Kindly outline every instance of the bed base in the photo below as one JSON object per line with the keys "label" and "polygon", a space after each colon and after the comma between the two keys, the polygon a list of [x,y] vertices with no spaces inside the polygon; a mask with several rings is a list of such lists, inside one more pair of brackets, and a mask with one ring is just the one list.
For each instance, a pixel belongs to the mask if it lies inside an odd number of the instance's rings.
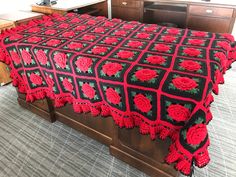
{"label": "bed base", "polygon": [[61,108],[53,108],[53,102],[49,99],[38,100],[32,103],[25,102],[25,95],[18,92],[18,101],[20,105],[50,122],[54,122],[57,120],[67,125],[108,146],[112,155],[133,166],[151,176],[162,177],[176,177],[180,174],[170,165],[166,164],[163,160],[166,155],[167,155],[170,142],[169,138],[165,141],[159,140],[152,141],[149,136],[142,135],[138,132],[138,128],[128,129],[123,128],[123,130],[115,125],[111,117],[104,118],[100,116],[93,118],[90,113],[84,114],[79,114],[74,112],[72,106],[68,104]]}

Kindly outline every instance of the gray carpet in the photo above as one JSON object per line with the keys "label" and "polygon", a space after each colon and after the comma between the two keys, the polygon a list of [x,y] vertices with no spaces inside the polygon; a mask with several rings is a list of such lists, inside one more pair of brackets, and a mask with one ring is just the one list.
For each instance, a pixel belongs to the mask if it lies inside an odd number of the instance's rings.
{"label": "gray carpet", "polygon": [[[17,102],[15,89],[10,85],[4,87],[0,87],[0,177],[77,177],[145,177],[147,175],[111,156],[107,147],[88,137],[58,122],[51,124],[47,122],[30,112],[20,107]],[[232,68],[225,76],[225,84],[220,86],[220,95],[215,96],[215,101],[212,105],[213,120],[208,126],[211,141],[211,145],[209,149],[211,158],[211,162],[204,168],[195,170],[195,177],[236,177],[236,62]]]}

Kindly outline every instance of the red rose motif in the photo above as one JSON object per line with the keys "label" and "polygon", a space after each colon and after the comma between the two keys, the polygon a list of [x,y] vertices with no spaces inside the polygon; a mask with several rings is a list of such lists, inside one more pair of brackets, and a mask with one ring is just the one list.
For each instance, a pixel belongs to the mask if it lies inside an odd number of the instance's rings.
{"label": "red rose motif", "polygon": [[87,72],[90,67],[91,67],[93,62],[91,58],[83,57],[82,57],[78,59],[75,64],[76,64],[77,68],[81,70],[83,72]]}
{"label": "red rose motif", "polygon": [[176,40],[176,37],[167,35],[166,36],[162,36],[162,38],[161,39],[166,42],[172,42]]}
{"label": "red rose motif", "polygon": [[126,24],[125,25],[124,24],[122,28],[127,30],[130,29],[134,28],[134,25]]}
{"label": "red rose motif", "polygon": [[63,23],[61,24],[57,27],[65,29],[69,27],[70,25],[66,23]]}
{"label": "red rose motif", "polygon": [[97,46],[93,48],[92,51],[93,54],[102,54],[107,52],[107,47],[103,47]]}
{"label": "red rose motif", "polygon": [[197,56],[199,56],[201,53],[201,51],[197,49],[193,48],[185,48],[183,51],[184,53],[192,57]]}
{"label": "red rose motif", "polygon": [[88,83],[84,83],[86,84],[83,84],[82,89],[83,93],[90,99],[93,99],[95,95],[95,91],[93,87],[91,87]]}
{"label": "red rose motif", "polygon": [[196,31],[192,31],[192,35],[198,37],[204,37],[208,34],[206,32]]}
{"label": "red rose motif", "polygon": [[189,109],[181,105],[177,104],[171,104],[167,109],[168,116],[172,118],[173,120],[178,121],[185,121],[189,119],[190,117],[191,112],[190,111]]}
{"label": "red rose motif", "polygon": [[81,20],[78,18],[74,18],[69,22],[74,23],[79,23]]}
{"label": "red rose motif", "polygon": [[114,35],[119,36],[124,36],[128,33],[126,31],[122,30],[117,30],[119,31],[115,31],[114,34]]}
{"label": "red rose motif", "polygon": [[31,43],[36,43],[41,41],[43,39],[40,37],[30,37],[30,39],[29,37],[27,41]]}
{"label": "red rose motif", "polygon": [[91,17],[91,16],[87,14],[84,14],[80,16],[80,18],[85,19],[87,19]]}
{"label": "red rose motif", "polygon": [[30,80],[33,84],[38,85],[42,85],[43,82],[41,76],[38,75],[33,73],[30,75]]}
{"label": "red rose motif", "polygon": [[156,48],[154,49],[160,52],[166,52],[170,50],[170,47],[168,45],[162,44],[156,44],[154,48]]}
{"label": "red rose motif", "polygon": [[144,31],[149,32],[153,32],[157,30],[157,27],[153,26],[149,26],[151,27],[146,27],[145,26]]}
{"label": "red rose motif", "polygon": [[160,56],[150,56],[146,58],[147,61],[152,64],[159,64],[160,65],[166,62],[166,59],[164,57]]}
{"label": "red rose motif", "polygon": [[53,13],[52,16],[56,18],[63,16],[62,15],[58,13]]}
{"label": "red rose motif", "polygon": [[191,79],[187,77],[176,77],[178,78],[174,78],[172,81],[173,85],[177,88],[184,91],[188,91],[196,88],[198,85],[195,80]]}
{"label": "red rose motif", "polygon": [[66,16],[68,17],[72,17],[76,15],[77,14],[70,12],[72,13],[67,13]]}
{"label": "red rose motif", "polygon": [[48,60],[46,55],[44,51],[40,49],[40,50],[37,51],[36,56],[38,60],[42,65],[46,65]]}
{"label": "red rose motif", "polygon": [[214,57],[219,58],[221,60],[226,60],[227,59],[225,54],[222,52],[218,52],[214,54]]}
{"label": "red rose motif", "polygon": [[136,77],[137,78],[141,81],[148,81],[158,76],[157,75],[157,74],[155,70],[147,69],[143,69],[136,71],[135,75]]}
{"label": "red rose motif", "polygon": [[46,27],[53,26],[55,24],[51,21],[49,21],[44,24]]}
{"label": "red rose motif", "polygon": [[56,39],[50,39],[46,44],[46,45],[51,46],[55,46],[59,45],[61,41]]}
{"label": "red rose motif", "polygon": [[106,17],[102,16],[97,16],[96,18],[97,20],[101,20],[106,19]]}
{"label": "red rose motif", "polygon": [[225,54],[222,52],[218,52],[214,54],[214,57],[219,58],[222,66],[222,68],[226,69],[225,68],[227,67],[227,63],[228,61]]}
{"label": "red rose motif", "polygon": [[64,17],[60,17],[56,18],[58,21],[65,21],[67,19]]}
{"label": "red rose motif", "polygon": [[185,69],[189,71],[199,71],[197,70],[201,69],[201,65],[197,62],[190,60],[184,60],[184,61],[180,63],[180,66]]}
{"label": "red rose motif", "polygon": [[220,41],[222,42],[218,42],[217,45],[222,48],[226,50],[231,50],[231,47],[229,43],[224,41]]}
{"label": "red rose motif", "polygon": [[27,31],[31,33],[36,33],[40,31],[40,28],[36,27],[32,28]]}
{"label": "red rose motif", "polygon": [[18,34],[13,34],[13,35],[9,37],[9,40],[13,41],[18,40],[22,38],[23,38],[23,36]]}
{"label": "red rose motif", "polygon": [[103,65],[102,70],[106,75],[110,76],[115,75],[118,71],[122,70],[122,65],[118,63],[105,63],[107,64]]}
{"label": "red rose motif", "polygon": [[232,42],[234,42],[234,38],[233,35],[226,33],[222,34],[221,35],[221,36],[231,41]]}
{"label": "red rose motif", "polygon": [[127,45],[130,47],[134,48],[138,48],[142,47],[143,43],[139,41],[130,41]]}
{"label": "red rose motif", "polygon": [[146,33],[138,33],[137,36],[137,38],[143,39],[147,39],[150,38],[150,34]]}
{"label": "red rose motif", "polygon": [[133,24],[139,24],[141,22],[135,21],[131,21],[128,23]]}
{"label": "red rose motif", "polygon": [[173,28],[169,29],[167,31],[168,34],[176,35],[179,34],[180,30],[179,32],[179,29]]}
{"label": "red rose motif", "polygon": [[86,23],[89,25],[95,25],[96,23],[96,21],[94,20],[90,20]]}
{"label": "red rose motif", "polygon": [[21,60],[18,54],[16,53],[18,52],[12,51],[10,53],[12,59],[16,65],[20,64],[21,62]]}
{"label": "red rose motif", "polygon": [[66,68],[67,56],[66,54],[59,52],[55,55],[54,56],[54,60],[59,67],[63,69]]}
{"label": "red rose motif", "polygon": [[133,57],[134,55],[134,53],[130,51],[119,51],[117,54],[118,57],[122,59],[128,59]]}
{"label": "red rose motif", "polygon": [[120,95],[112,88],[108,88],[106,91],[106,96],[109,102],[116,105],[117,104],[119,104],[121,99]]}
{"label": "red rose motif", "polygon": [[64,87],[67,91],[72,92],[73,90],[73,86],[70,81],[66,78],[65,78],[62,83]]}
{"label": "red rose motif", "polygon": [[53,35],[58,31],[54,30],[48,30],[44,32],[46,33],[44,34],[49,35]]}
{"label": "red rose motif", "polygon": [[99,28],[95,28],[94,31],[96,33],[104,33],[105,31],[106,30],[102,27],[97,27]]}
{"label": "red rose motif", "polygon": [[30,65],[32,61],[31,54],[24,49],[25,50],[22,50],[21,54],[24,61],[28,66],[29,63]]}
{"label": "red rose motif", "polygon": [[96,36],[92,35],[85,35],[81,38],[84,40],[89,41],[94,41],[96,38]]}
{"label": "red rose motif", "polygon": [[46,81],[49,87],[53,87],[54,86],[54,82],[52,78],[48,76],[46,77]]}
{"label": "red rose motif", "polygon": [[187,143],[191,145],[198,145],[206,138],[207,134],[207,129],[205,124],[199,124],[195,125],[189,128],[189,130],[187,132]]}
{"label": "red rose motif", "polygon": [[150,100],[148,98],[141,94],[136,94],[138,95],[135,95],[134,99],[134,103],[138,110],[142,111],[140,112],[148,113],[152,108],[152,106]]}
{"label": "red rose motif", "polygon": [[111,22],[107,21],[109,22],[105,22],[104,25],[106,27],[111,27],[115,26],[115,24]]}
{"label": "red rose motif", "polygon": [[104,43],[109,44],[116,44],[118,41],[118,39],[114,37],[107,37],[104,41]]}
{"label": "red rose motif", "polygon": [[114,18],[110,20],[115,23],[119,23],[123,21],[120,19]]}
{"label": "red rose motif", "polygon": [[83,48],[83,44],[81,43],[75,42],[71,42],[68,46],[68,48],[74,50]]}
{"label": "red rose motif", "polygon": [[189,39],[188,42],[189,44],[194,45],[202,45],[204,42],[204,40],[198,39]]}
{"label": "red rose motif", "polygon": [[74,29],[77,31],[83,31],[88,27],[84,26],[78,26]]}
{"label": "red rose motif", "polygon": [[66,32],[61,35],[64,37],[71,37],[75,36],[75,33],[72,31],[68,31],[70,32]]}

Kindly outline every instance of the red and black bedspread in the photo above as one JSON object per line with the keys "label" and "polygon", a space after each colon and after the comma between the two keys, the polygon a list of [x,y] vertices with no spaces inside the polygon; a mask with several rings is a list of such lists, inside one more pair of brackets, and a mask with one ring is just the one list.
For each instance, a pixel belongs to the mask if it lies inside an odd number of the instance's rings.
{"label": "red and black bedspread", "polygon": [[59,107],[68,102],[72,104],[76,112],[91,112],[94,117],[100,114],[104,116],[112,116],[118,126],[130,128],[139,125],[141,134],[149,134],[153,140],[158,136],[162,139],[169,137],[173,139],[169,150],[169,154],[166,158],[167,163],[177,162],[175,168],[187,175],[191,173],[191,167],[193,163],[199,167],[205,166],[209,161],[208,151],[209,139],[206,125],[212,118],[209,104],[213,101],[212,92],[218,94],[218,84],[224,82],[223,75],[235,59],[235,53],[230,44],[234,39],[230,34],[219,34],[182,29],[170,28],[136,22],[137,21],[128,22],[117,19],[109,20],[103,17],[94,17],[87,15],[68,14],[64,16],[56,15],[44,16],[42,20],[32,21],[27,25],[21,25],[14,29],[8,30],[1,34],[0,58],[12,67],[11,74],[14,86],[18,86],[19,91],[27,94],[27,101],[49,97],[55,100],[55,106]]}

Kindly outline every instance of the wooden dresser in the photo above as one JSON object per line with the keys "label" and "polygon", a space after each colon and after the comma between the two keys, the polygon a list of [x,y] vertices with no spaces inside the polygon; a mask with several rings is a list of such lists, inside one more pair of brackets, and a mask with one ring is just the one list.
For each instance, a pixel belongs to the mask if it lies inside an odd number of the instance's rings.
{"label": "wooden dresser", "polygon": [[157,23],[157,24],[165,22],[171,23],[175,23],[178,27],[183,28],[189,28],[195,30],[199,30],[212,32],[227,33],[231,33],[233,28],[234,23],[236,16],[236,3],[232,4],[228,3],[227,5],[227,0],[223,2],[219,3],[219,1],[213,0],[209,2],[205,2],[200,0],[155,0],[112,0],[112,18],[120,18],[126,20],[137,20],[146,23]]}

